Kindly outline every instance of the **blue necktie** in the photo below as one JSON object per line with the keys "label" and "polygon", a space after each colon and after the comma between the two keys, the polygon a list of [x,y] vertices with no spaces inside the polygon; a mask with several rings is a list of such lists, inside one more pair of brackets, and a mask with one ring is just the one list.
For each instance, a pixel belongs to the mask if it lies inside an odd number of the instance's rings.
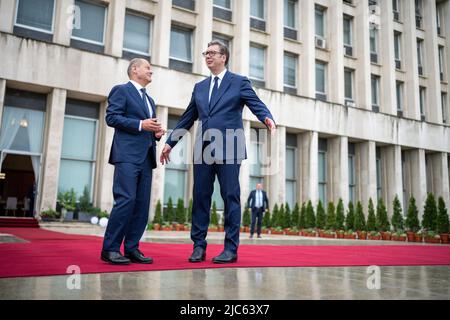
{"label": "blue necktie", "polygon": [[214,84],[210,99],[209,106],[211,108],[212,103],[215,99],[216,95],[217,97],[218,87],[218,83],[219,77],[216,76],[214,79]]}
{"label": "blue necktie", "polygon": [[146,90],[147,89],[143,88],[139,90],[142,92],[142,97],[146,112],[148,112],[151,118],[150,110],[147,102],[146,95]]}

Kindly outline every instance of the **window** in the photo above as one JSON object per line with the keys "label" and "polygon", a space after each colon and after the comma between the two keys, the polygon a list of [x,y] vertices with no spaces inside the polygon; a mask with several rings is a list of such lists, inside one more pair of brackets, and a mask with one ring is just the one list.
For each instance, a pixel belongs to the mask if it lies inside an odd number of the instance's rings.
{"label": "window", "polygon": [[127,12],[125,19],[125,26],[124,37],[123,50],[129,52],[145,56],[150,56],[150,38],[151,22],[149,18],[129,12]]}
{"label": "window", "polygon": [[349,200],[353,203],[355,203],[356,199],[356,180],[355,153],[355,144],[353,143],[348,143],[348,162],[349,184]]}
{"label": "window", "polygon": [[286,182],[285,180],[286,188],[286,201],[292,209],[297,201],[297,169],[296,171],[297,165],[297,136],[294,134],[287,134],[286,137]]}
{"label": "window", "polygon": [[378,29],[372,26],[370,29],[370,52],[371,62],[374,63],[378,63]]}
{"label": "window", "polygon": [[396,94],[397,112],[398,116],[403,116],[403,82],[397,81],[396,84]]}
{"label": "window", "polygon": [[250,72],[249,74],[251,79],[254,80],[255,84],[262,86],[265,86],[265,48],[256,45],[250,44]]}
{"label": "window", "polygon": [[297,13],[298,1],[296,0],[284,0],[284,37],[290,39],[297,40]]}
{"label": "window", "polygon": [[345,68],[344,72],[344,76],[345,96],[345,100],[348,101],[354,101],[353,91],[353,84],[354,70],[347,68]]}
{"label": "window", "polygon": [[195,0],[172,0],[172,5],[183,8],[193,11],[195,10]]}
{"label": "window", "polygon": [[422,0],[415,0],[415,8],[416,24],[416,28],[422,29],[422,21],[423,13],[422,15],[423,9],[422,4]]}
{"label": "window", "polygon": [[353,56],[353,30],[352,32],[353,26],[353,20],[352,16],[344,15],[343,24],[343,29],[344,49],[345,55],[349,56]]}
{"label": "window", "polygon": [[426,99],[426,88],[421,86],[419,88],[419,95],[420,109],[421,119],[424,120],[425,120],[426,114],[425,110],[426,106],[425,107]]}
{"label": "window", "polygon": [[401,53],[402,55],[401,48],[401,33],[397,32],[394,32],[394,43],[395,61],[395,68],[397,69],[401,69]]}
{"label": "window", "polygon": [[326,28],[325,23],[325,8],[317,5],[315,7],[315,35],[320,38],[322,39],[326,39],[325,32]]}
{"label": "window", "polygon": [[441,92],[441,101],[442,113],[443,123],[448,123],[449,121],[448,116],[447,99],[447,95],[445,92]]}
{"label": "window", "polygon": [[100,107],[98,103],[94,103],[83,101],[68,99],[66,103],[66,112],[64,120],[64,125],[58,188],[58,192],[66,192],[74,189],[78,198],[83,195],[84,188],[87,188],[92,202],[97,148],[98,124],[99,111]]}
{"label": "window", "polygon": [[250,190],[254,189],[257,183],[263,183],[264,179],[262,172],[262,154],[263,140],[260,131],[256,129],[252,128],[251,130],[250,147],[250,153],[249,157],[250,167],[250,177],[249,181],[250,185],[249,186]]}
{"label": "window", "polygon": [[445,35],[444,34],[444,27],[442,21],[443,23],[444,10],[443,6],[445,6],[441,3],[437,3],[436,6],[436,16],[437,30],[437,34],[441,36]]}
{"label": "window", "polygon": [[323,204],[327,204],[327,140],[325,139],[319,139],[318,167],[319,189],[319,200],[321,200]]}
{"label": "window", "polygon": [[421,39],[417,39],[417,50],[418,68],[418,73],[419,75],[423,75],[424,73],[424,68],[423,45],[423,40]]}
{"label": "window", "polygon": [[17,26],[33,29],[43,32],[49,33],[53,33],[53,21],[55,5],[54,0],[19,0],[17,4],[16,25]]}
{"label": "window", "polygon": [[[393,10],[393,17],[394,21],[400,21],[400,0],[392,0]],[[407,0],[409,1],[411,0]]]}
{"label": "window", "polygon": [[377,192],[377,198],[379,201],[382,197],[382,166],[381,155],[381,151],[380,147],[376,147],[376,172]]}
{"label": "window", "polygon": [[316,99],[322,100],[326,100],[326,63],[320,61],[316,61]]}
{"label": "window", "polygon": [[81,22],[79,29],[73,29],[72,38],[75,39],[102,45],[104,44],[105,23],[106,15],[106,9],[104,6],[80,0],[76,0],[75,5],[80,7],[81,17],[80,16]]}
{"label": "window", "polygon": [[[187,159],[187,138],[182,138],[173,149],[171,153],[171,161],[166,166],[165,172],[164,193],[164,204],[168,203],[169,198],[171,198],[175,204],[180,199],[185,200],[187,177],[188,172]],[[168,131],[172,131],[176,126],[179,120],[179,117],[169,115],[168,120]]]}
{"label": "window", "polygon": [[216,18],[222,19],[228,21],[232,21],[232,17],[231,0],[214,0],[213,3],[213,16]]}
{"label": "window", "polygon": [[172,69],[188,72],[192,72],[192,31],[188,29],[183,28],[176,26],[172,26],[171,31],[170,54],[169,67]]}
{"label": "window", "polygon": [[375,75],[371,75],[371,90],[372,110],[378,112],[379,110],[379,106],[380,96],[379,98],[380,92],[379,93],[380,83],[380,77]]}
{"label": "window", "polygon": [[287,88],[294,89],[292,93],[296,93],[297,81],[296,83],[297,65],[297,61],[298,59],[296,55],[289,53],[285,52],[284,57],[284,83],[285,89]]}
{"label": "window", "polygon": [[439,58],[439,67],[440,81],[444,81],[444,68],[445,70],[444,61],[445,61],[444,58],[445,57],[444,52],[444,48],[443,46],[439,46],[438,50]]}
{"label": "window", "polygon": [[266,23],[265,18],[266,14],[265,10],[266,2],[265,0],[251,0],[250,7],[250,27],[256,29],[260,30],[265,31],[266,27]]}

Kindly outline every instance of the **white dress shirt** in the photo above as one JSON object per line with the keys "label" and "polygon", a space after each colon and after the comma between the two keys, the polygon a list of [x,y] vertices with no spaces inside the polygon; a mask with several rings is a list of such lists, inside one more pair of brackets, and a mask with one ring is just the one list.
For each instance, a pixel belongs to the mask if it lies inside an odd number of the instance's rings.
{"label": "white dress shirt", "polygon": [[[227,69],[224,69],[221,73],[217,75],[218,79],[218,88],[220,88],[221,83],[227,71]],[[210,89],[209,92],[209,102],[211,99],[212,92],[214,85],[214,80],[216,76],[214,75],[211,75]]]}
{"label": "white dress shirt", "polygon": [[[130,80],[130,81],[136,89],[137,91],[142,100],[142,96],[143,94],[141,90],[141,89],[145,87],[142,86],[138,83],[132,80]],[[150,102],[146,94],[145,98],[147,102],[147,106],[149,110],[150,118],[152,118],[152,110]],[[143,130],[142,129],[142,121],[141,119],[139,127],[139,131]]]}

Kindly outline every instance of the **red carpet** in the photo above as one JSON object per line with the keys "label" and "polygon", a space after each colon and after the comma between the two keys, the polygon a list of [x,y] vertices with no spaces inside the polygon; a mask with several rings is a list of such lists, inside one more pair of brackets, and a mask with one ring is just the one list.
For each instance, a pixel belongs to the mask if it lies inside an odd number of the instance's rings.
{"label": "red carpet", "polygon": [[93,273],[189,269],[243,267],[326,267],[349,266],[367,266],[371,265],[388,266],[445,265],[450,265],[450,246],[422,245],[348,246],[285,246],[263,245],[241,245],[239,251],[239,259],[237,263],[226,265],[216,265],[211,262],[212,257],[218,254],[222,249],[222,245],[208,245],[207,261],[199,264],[192,264],[186,261],[192,250],[192,244],[174,244],[142,243],[140,248],[145,254],[153,257],[155,261],[153,265],[143,265],[115,266],[104,263],[99,258],[102,242],[101,237],[64,234],[40,229],[0,228],[0,233],[13,234],[20,238],[30,241],[30,243],[8,243],[0,244],[0,278],[33,276],[66,275],[67,267],[71,265],[79,265],[82,274]]}
{"label": "red carpet", "polygon": [[10,217],[0,217],[0,228],[39,228],[39,224],[37,220],[38,219],[32,218]]}

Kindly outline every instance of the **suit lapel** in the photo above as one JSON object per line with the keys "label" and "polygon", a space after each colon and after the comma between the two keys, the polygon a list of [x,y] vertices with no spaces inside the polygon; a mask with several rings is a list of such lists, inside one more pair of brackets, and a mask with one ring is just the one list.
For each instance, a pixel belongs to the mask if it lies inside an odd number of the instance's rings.
{"label": "suit lapel", "polygon": [[227,90],[231,84],[233,76],[228,70],[225,74],[224,78],[223,78],[217,93],[216,97],[211,101],[210,106],[210,112],[214,109],[220,99]]}
{"label": "suit lapel", "polygon": [[209,91],[210,87],[211,77],[209,77],[203,81],[204,82],[199,85],[199,94],[201,98],[201,102],[202,100],[201,106],[205,109],[205,113],[208,114],[209,112]]}
{"label": "suit lapel", "polygon": [[131,82],[128,82],[128,87],[131,94],[135,99],[136,102],[141,109],[145,109],[144,110],[145,115],[149,118],[150,117],[148,109],[149,108],[145,108],[145,106],[143,104],[142,96],[140,96],[138,91],[137,90]]}
{"label": "suit lapel", "polygon": [[150,105],[152,109],[152,117],[155,118],[156,118],[156,109],[154,105],[153,101],[148,94],[146,94],[147,98],[150,103]]}

